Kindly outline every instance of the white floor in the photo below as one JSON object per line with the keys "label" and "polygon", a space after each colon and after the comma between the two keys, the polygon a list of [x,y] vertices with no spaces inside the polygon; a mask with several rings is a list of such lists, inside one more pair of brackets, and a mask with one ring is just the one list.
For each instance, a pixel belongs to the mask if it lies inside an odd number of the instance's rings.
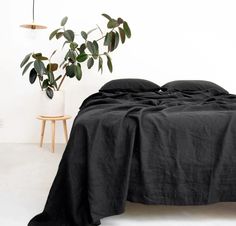
{"label": "white floor", "polygon": [[[30,218],[42,211],[53,179],[56,173],[59,162],[64,149],[64,145],[57,145],[57,149],[55,154],[49,153],[49,145],[42,149],[33,144],[0,144],[0,226],[26,226]],[[171,226],[169,225],[178,226],[197,226],[195,225],[214,226],[236,226],[236,203],[223,203],[205,206],[191,207],[161,206],[148,206],[137,204],[127,203],[126,213],[118,216],[106,218],[102,220],[102,226],[157,226]]]}

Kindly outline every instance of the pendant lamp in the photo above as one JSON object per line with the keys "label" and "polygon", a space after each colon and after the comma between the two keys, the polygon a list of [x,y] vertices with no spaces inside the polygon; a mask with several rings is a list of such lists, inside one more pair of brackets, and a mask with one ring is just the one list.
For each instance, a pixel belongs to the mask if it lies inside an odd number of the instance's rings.
{"label": "pendant lamp", "polygon": [[35,0],[33,0],[33,6],[32,10],[33,22],[28,24],[24,24],[20,25],[20,27],[34,30],[37,29],[46,29],[47,27],[43,25],[36,24],[35,21],[35,15],[34,11],[35,5]]}

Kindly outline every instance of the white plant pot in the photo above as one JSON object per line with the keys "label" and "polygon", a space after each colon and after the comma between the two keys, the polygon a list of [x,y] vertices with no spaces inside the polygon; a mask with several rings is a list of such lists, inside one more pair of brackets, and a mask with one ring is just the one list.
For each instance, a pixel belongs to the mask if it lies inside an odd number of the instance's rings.
{"label": "white plant pot", "polygon": [[39,115],[45,117],[57,117],[64,116],[65,100],[63,91],[54,91],[54,95],[52,99],[51,99],[47,96],[46,91],[41,91],[40,98],[40,110]]}

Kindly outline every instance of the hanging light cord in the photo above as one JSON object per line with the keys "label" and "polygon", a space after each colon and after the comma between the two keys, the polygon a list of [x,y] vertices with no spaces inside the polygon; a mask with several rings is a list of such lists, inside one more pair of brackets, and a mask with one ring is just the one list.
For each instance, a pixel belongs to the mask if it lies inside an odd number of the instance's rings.
{"label": "hanging light cord", "polygon": [[34,11],[35,1],[35,0],[33,0],[33,10],[32,8],[33,16],[33,23],[35,19]]}

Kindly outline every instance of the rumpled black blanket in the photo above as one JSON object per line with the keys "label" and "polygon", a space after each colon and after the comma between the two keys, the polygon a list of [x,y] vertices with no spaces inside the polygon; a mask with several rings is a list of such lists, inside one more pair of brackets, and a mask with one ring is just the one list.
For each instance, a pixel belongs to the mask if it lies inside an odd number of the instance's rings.
{"label": "rumpled black blanket", "polygon": [[236,201],[236,95],[220,94],[211,89],[205,91],[191,92],[157,93],[153,92],[133,93],[96,93],[85,100],[74,122],[69,141],[59,167],[58,172],[51,188],[44,211],[30,221],[29,226],[77,226],[98,225],[103,217],[124,213],[126,200],[147,204],[196,205],[212,203],[223,201]]}

